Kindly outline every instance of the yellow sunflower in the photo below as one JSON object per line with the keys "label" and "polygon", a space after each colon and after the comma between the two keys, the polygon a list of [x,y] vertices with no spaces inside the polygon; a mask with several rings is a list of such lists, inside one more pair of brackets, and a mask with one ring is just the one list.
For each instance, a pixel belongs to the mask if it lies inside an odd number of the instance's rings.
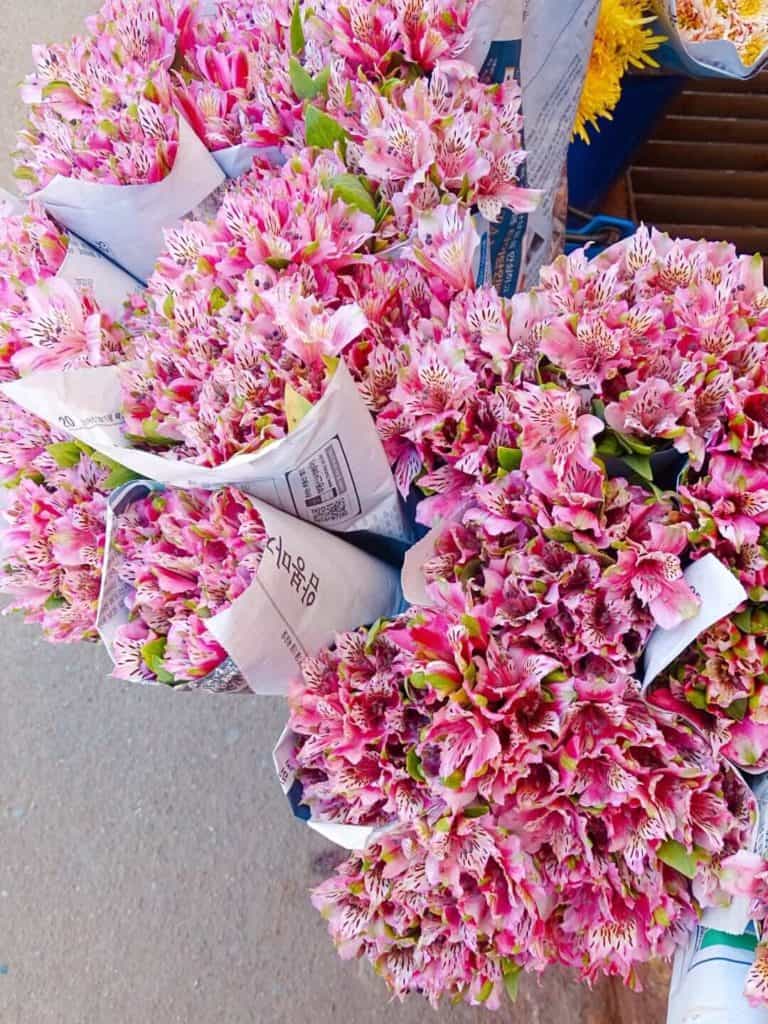
{"label": "yellow sunflower", "polygon": [[621,80],[629,67],[658,67],[657,63],[650,54],[665,40],[664,36],[656,35],[648,26],[655,18],[648,13],[647,0],[602,0],[597,22],[595,38],[574,126],[574,133],[589,144],[588,125],[599,131],[598,118],[610,119],[621,94]]}

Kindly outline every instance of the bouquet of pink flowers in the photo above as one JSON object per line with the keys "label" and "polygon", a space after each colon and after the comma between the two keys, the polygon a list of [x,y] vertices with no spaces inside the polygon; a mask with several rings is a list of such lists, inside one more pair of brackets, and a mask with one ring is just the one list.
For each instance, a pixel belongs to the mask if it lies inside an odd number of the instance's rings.
{"label": "bouquet of pink flowers", "polygon": [[[95,461],[87,450],[70,445],[65,434],[22,409],[5,396],[0,396],[0,474],[4,487],[3,516],[7,524],[0,537],[3,554],[0,590],[13,598],[8,610],[23,610],[27,621],[39,622],[48,638],[59,640],[95,639],[96,606],[100,587],[107,492],[125,477],[105,460]],[[69,240],[36,203],[21,213],[6,213],[0,220],[0,377],[4,381],[42,370],[65,370],[73,367],[106,365],[124,360],[129,350],[128,327],[113,320],[99,305],[91,292],[70,286],[60,275],[68,254]]]}
{"label": "bouquet of pink flowers", "polygon": [[[574,967],[587,979],[614,973],[633,985],[636,965],[654,956],[669,955],[704,907],[718,901],[720,863],[750,840],[754,803],[734,773],[721,765],[712,742],[681,721],[642,704],[632,682],[634,663],[657,618],[674,625],[696,605],[674,553],[683,543],[665,523],[665,508],[622,480],[607,481],[576,547],[560,539],[564,529],[548,525],[558,504],[564,513],[569,496],[541,493],[521,469],[482,489],[457,524],[443,530],[425,570],[435,607],[415,607],[397,620],[338,637],[335,648],[307,661],[292,695],[290,726],[299,739],[293,763],[313,820],[369,825],[372,830],[364,852],[353,856],[314,895],[343,957],[367,956],[398,996],[419,989],[436,1005],[441,995],[495,1007],[505,986],[514,992],[521,970],[539,971],[552,962]],[[656,581],[664,594],[648,599]]]}
{"label": "bouquet of pink flowers", "polygon": [[[768,295],[759,263],[722,244],[676,240],[646,229],[591,261],[581,251],[545,267],[534,290],[506,299],[489,282],[489,225],[533,210],[540,193],[527,187],[520,88],[512,76],[488,84],[477,66],[472,26],[491,34],[480,0],[329,0],[320,4],[109,0],[70,44],[40,47],[22,93],[30,109],[16,164],[30,207],[0,222],[0,477],[4,484],[1,589],[52,640],[104,639],[118,678],[192,689],[290,693],[289,757],[280,763],[315,826],[337,830],[354,854],[313,896],[343,957],[366,957],[399,997],[414,991],[494,1008],[525,972],[565,964],[590,983],[604,973],[636,986],[638,964],[674,952],[708,907],[724,907],[733,867],[754,839],[755,801],[736,769],[768,766],[768,540]],[[94,275],[68,270],[82,235],[147,283],[146,291],[105,302]],[[366,552],[412,541],[401,498],[415,499],[417,520],[433,528],[407,556],[403,578],[413,605],[404,611],[399,570]],[[733,587],[717,616],[697,574],[714,567]]]}
{"label": "bouquet of pink flowers", "polygon": [[654,0],[654,7],[662,29],[679,59],[675,66],[679,68],[679,62],[689,73],[699,76],[744,79],[756,74],[764,65],[768,51],[768,14],[764,5],[756,0]]}

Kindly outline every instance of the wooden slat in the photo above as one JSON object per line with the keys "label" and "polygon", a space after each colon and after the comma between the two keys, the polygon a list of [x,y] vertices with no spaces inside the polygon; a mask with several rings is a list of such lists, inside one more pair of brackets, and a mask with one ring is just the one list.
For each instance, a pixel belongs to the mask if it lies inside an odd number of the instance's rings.
{"label": "wooden slat", "polygon": [[665,139],[712,142],[724,145],[733,143],[760,144],[768,145],[768,121],[757,121],[750,119],[707,117],[687,117],[676,115],[669,115],[663,119],[654,133],[656,138]]}
{"label": "wooden slat", "polygon": [[750,254],[757,252],[763,252],[768,253],[768,230],[754,227],[736,227],[724,225],[703,226],[695,223],[661,222],[654,225],[660,230],[674,236],[697,239],[702,238],[714,241],[729,240],[742,252]]}
{"label": "wooden slat", "polygon": [[710,94],[685,90],[676,97],[669,106],[667,111],[669,115],[682,115],[687,117],[757,119],[768,119],[768,93],[736,93],[724,92]]}
{"label": "wooden slat", "polygon": [[686,92],[697,92],[713,94],[718,94],[724,91],[731,93],[768,93],[768,74],[763,73],[748,80],[732,80],[726,81],[722,79],[708,78],[686,81],[685,88]]}
{"label": "wooden slat", "polygon": [[718,142],[681,142],[676,140],[654,138],[643,145],[637,153],[636,162],[645,166],[683,167],[719,169],[740,169],[758,171],[768,171],[768,147],[756,144],[724,145]]}
{"label": "wooden slat", "polygon": [[745,226],[768,229],[768,200],[746,198],[640,194],[636,193],[635,200],[638,217],[654,222],[676,220],[706,225],[712,223],[716,220],[718,224],[729,227],[740,227]]}
{"label": "wooden slat", "polygon": [[768,174],[760,171],[693,169],[687,167],[633,166],[631,170],[632,186],[636,193],[649,193],[664,195],[685,193],[696,196],[768,198]]}

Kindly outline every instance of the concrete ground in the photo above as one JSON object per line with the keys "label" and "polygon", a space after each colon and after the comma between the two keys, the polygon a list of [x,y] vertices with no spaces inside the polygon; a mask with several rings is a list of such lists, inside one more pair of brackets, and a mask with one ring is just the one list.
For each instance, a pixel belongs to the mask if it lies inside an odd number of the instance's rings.
{"label": "concrete ground", "polygon": [[[415,1024],[432,1019],[432,1011],[417,998],[403,1006],[388,1003],[385,989],[365,965],[340,963],[308,898],[308,889],[330,872],[338,852],[293,819],[273,776],[269,754],[286,715],[280,700],[188,696],[110,681],[107,657],[93,646],[50,646],[15,617],[0,619],[0,908],[0,1023],[11,1024],[294,1024],[353,1021],[360,1024]],[[506,1024],[631,1024],[662,1024],[664,976],[654,973],[647,996],[633,998],[604,983],[592,995],[555,971],[539,986],[533,978],[524,983],[517,1006],[496,1016]],[[65,39],[92,5],[87,0],[0,2],[0,153],[8,154],[23,113],[13,90],[27,69],[30,42]],[[484,1011],[446,1008],[445,1015],[453,1024],[482,1021]],[[2,156],[0,184],[10,186],[10,162]]]}

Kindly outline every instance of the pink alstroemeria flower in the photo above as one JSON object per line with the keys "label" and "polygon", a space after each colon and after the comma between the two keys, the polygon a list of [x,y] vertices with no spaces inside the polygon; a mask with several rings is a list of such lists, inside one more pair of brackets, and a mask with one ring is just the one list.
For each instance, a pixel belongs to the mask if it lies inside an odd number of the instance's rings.
{"label": "pink alstroemeria flower", "polygon": [[616,567],[609,572],[608,586],[621,594],[634,593],[643,605],[647,606],[659,626],[668,630],[696,614],[700,601],[685,581],[678,556],[686,548],[686,530],[681,527],[663,526],[654,522],[650,526],[650,538],[646,547],[634,543],[619,551]]}
{"label": "pink alstroemeria flower", "polygon": [[523,466],[530,466],[542,461],[551,466],[556,474],[561,475],[573,464],[589,471],[595,468],[593,457],[595,449],[594,438],[605,429],[603,422],[591,414],[583,413],[581,399],[575,391],[566,391],[556,388],[539,388],[529,384],[526,389],[518,393],[522,428],[520,443],[523,450]]}

